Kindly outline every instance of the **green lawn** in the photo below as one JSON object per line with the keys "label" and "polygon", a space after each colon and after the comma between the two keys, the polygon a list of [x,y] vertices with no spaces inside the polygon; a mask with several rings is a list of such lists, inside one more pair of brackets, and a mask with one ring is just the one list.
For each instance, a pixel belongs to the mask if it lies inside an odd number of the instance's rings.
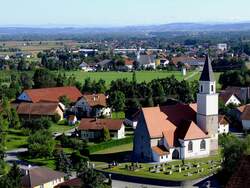
{"label": "green lawn", "polygon": [[122,145],[109,148],[93,153],[94,154],[104,154],[102,155],[106,154],[115,153],[121,152],[132,151],[133,147],[133,143],[128,143],[130,144],[126,144]]}
{"label": "green lawn", "polygon": [[32,159],[30,158],[26,159],[28,158],[23,158],[23,160],[24,160],[30,164],[32,165],[45,166],[49,168],[54,169],[56,168],[55,161],[55,159],[53,158],[32,158]]}
{"label": "green lawn", "polygon": [[[127,78],[128,80],[132,80],[132,77],[133,73],[131,72],[94,72],[74,71],[68,71],[67,70],[66,75],[74,75],[78,81],[83,82],[84,80],[85,79],[89,77],[93,80],[95,80],[104,79],[108,85],[113,80]],[[160,78],[164,78],[169,77],[173,75],[179,80],[182,80],[192,74],[194,72],[187,72],[189,73],[185,76],[182,75],[181,71],[161,71],[155,70],[157,71],[144,71],[136,72],[136,77],[138,82],[142,82],[144,81],[149,82],[154,79]]]}
{"label": "green lawn", "polygon": [[[142,163],[138,165],[142,167],[136,170],[130,170],[126,169],[126,166],[131,166],[131,163],[123,163],[116,167],[111,168],[111,169],[107,167],[109,166],[104,166],[96,167],[99,169],[107,172],[111,172],[116,173],[132,176],[151,178],[155,179],[179,181],[195,179],[204,177],[216,172],[220,167],[220,159],[218,155],[205,158],[204,158],[188,160],[185,160],[185,165],[190,164],[195,165],[190,169],[185,169],[186,166],[182,166],[182,162],[178,160],[179,161],[176,161],[170,162],[165,165],[165,172],[162,171],[162,167],[159,169],[161,169],[159,173],[149,171],[149,168],[152,168],[156,165],[150,164],[148,164]],[[213,160],[214,162],[212,166],[212,164],[208,164],[208,161],[210,161]],[[181,172],[178,171],[179,167],[182,168]],[[188,177],[188,173],[190,173],[193,175],[189,176]],[[173,172],[170,176],[169,172],[171,171]],[[198,168],[200,171],[200,173],[197,173]],[[214,168],[212,170],[211,168],[214,164]],[[196,167],[199,163],[200,167]],[[203,167],[203,171],[202,173],[202,169]]]}
{"label": "green lawn", "polygon": [[[220,90],[221,88],[221,86],[218,81],[221,74],[222,73],[216,72],[215,71],[214,76],[216,81],[217,81],[216,83],[217,87],[216,85],[217,90]],[[190,81],[199,80],[201,73],[199,73],[197,74],[191,78],[187,80]]]}
{"label": "green lawn", "polygon": [[18,148],[26,147],[27,143],[27,136],[24,136],[22,132],[22,130],[9,129],[7,133],[6,140],[7,140],[6,143],[6,150],[10,150]]}
{"label": "green lawn", "polygon": [[[89,77],[90,79],[95,80],[104,79],[108,85],[112,82],[110,81],[116,80],[120,78],[127,78],[128,80],[132,80],[132,77],[133,73],[131,72],[86,72],[79,70],[77,71],[59,71],[59,72],[64,73],[68,76],[73,75],[76,77],[76,80],[82,83],[85,79]],[[197,71],[193,71],[187,72],[187,75],[185,76],[182,75],[181,71],[162,71],[157,70],[153,71],[144,71],[136,72],[136,77],[138,82],[142,82],[144,81],[149,82],[154,79],[161,78],[171,77],[173,74],[177,80],[181,80],[185,79],[189,81],[198,80],[199,80],[200,76],[200,73],[196,74],[193,74]],[[20,74],[20,72],[14,71],[0,71],[0,81],[8,83],[10,81],[10,77],[11,73],[15,73]],[[215,73],[215,77],[218,82],[219,77],[221,73]],[[32,71],[25,71],[29,74],[32,75]],[[218,90],[220,86],[217,81]],[[55,71],[55,73],[58,73],[58,71]]]}
{"label": "green lawn", "polygon": [[125,113],[123,112],[112,112],[112,119],[125,119]]}
{"label": "green lawn", "polygon": [[59,124],[54,123],[53,124],[50,129],[50,130],[53,134],[55,132],[59,133],[63,133],[70,130],[75,128],[76,126],[67,125],[58,123]]}

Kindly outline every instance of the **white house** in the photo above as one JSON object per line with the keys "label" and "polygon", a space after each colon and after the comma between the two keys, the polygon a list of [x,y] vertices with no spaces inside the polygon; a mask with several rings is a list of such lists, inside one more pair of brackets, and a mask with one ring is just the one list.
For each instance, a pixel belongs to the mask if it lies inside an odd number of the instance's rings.
{"label": "white house", "polygon": [[73,109],[75,112],[81,115],[89,117],[99,117],[101,116],[110,117],[112,113],[111,112],[111,108],[108,107],[106,102],[107,98],[104,94],[86,94],[78,100],[74,106]]}
{"label": "white house", "polygon": [[154,55],[140,55],[140,52],[138,52],[137,57],[137,62],[139,62],[140,66],[144,68],[149,68],[156,69],[156,56]]}
{"label": "white house", "polygon": [[219,95],[220,102],[221,101],[226,105],[224,106],[229,106],[227,105],[231,104],[238,106],[241,105],[241,101],[240,100],[234,93],[222,91]]}
{"label": "white house", "polygon": [[79,65],[79,67],[80,69],[86,72],[90,72],[94,71],[94,69],[90,67],[87,63],[83,62]]}
{"label": "white house", "polygon": [[223,115],[219,115],[219,120],[218,133],[221,134],[225,134],[229,133],[229,122],[227,121],[225,116]]}
{"label": "white house", "polygon": [[77,122],[77,117],[74,115],[69,115],[68,120],[68,124],[71,125],[75,125]]}
{"label": "white house", "polygon": [[78,129],[80,132],[81,137],[82,139],[91,140],[97,140],[101,138],[103,133],[103,129],[106,128],[108,129],[110,133],[110,137],[113,139],[120,139],[125,137],[125,127],[123,123],[123,120],[103,119],[97,119],[87,118],[83,118],[81,121],[79,126]]}
{"label": "white house", "polygon": [[218,150],[218,95],[216,92],[216,85],[213,74],[210,58],[207,56],[203,70],[199,82],[199,92],[197,95],[197,104],[179,104],[159,107],[142,108],[135,132],[133,148],[133,160],[143,162],[163,162],[170,161],[173,159],[186,159],[207,156],[214,153]]}
{"label": "white house", "polygon": [[225,43],[221,43],[217,44],[217,49],[222,51],[226,51],[227,49],[227,44]]}

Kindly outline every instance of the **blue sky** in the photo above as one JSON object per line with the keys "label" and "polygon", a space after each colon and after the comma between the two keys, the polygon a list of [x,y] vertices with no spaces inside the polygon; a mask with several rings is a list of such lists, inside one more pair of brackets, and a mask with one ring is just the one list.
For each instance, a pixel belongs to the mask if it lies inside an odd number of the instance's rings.
{"label": "blue sky", "polygon": [[140,25],[161,24],[177,22],[231,22],[250,21],[250,0],[0,0],[1,7],[0,16],[0,26],[9,25],[61,25],[94,26],[113,26],[136,25]]}

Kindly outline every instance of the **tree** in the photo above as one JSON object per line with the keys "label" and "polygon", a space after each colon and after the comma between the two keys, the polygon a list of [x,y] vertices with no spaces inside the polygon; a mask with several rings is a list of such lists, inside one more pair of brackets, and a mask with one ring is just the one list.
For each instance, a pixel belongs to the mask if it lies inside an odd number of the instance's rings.
{"label": "tree", "polygon": [[240,159],[245,154],[249,155],[250,153],[250,136],[248,136],[243,140],[238,139],[237,137],[229,134],[230,135],[223,135],[219,137],[219,142],[223,149],[222,150],[223,159],[224,159],[222,164],[223,176],[229,178],[234,172]]}
{"label": "tree", "polygon": [[61,73],[59,73],[56,79],[56,86],[59,87],[65,86],[66,77],[65,73],[63,76]]}
{"label": "tree", "polygon": [[19,188],[23,187],[21,185],[21,173],[19,168],[15,162],[14,164],[11,168],[7,175],[6,175],[2,177],[1,176],[0,183],[0,187],[9,188]]}
{"label": "tree", "polygon": [[94,91],[96,93],[105,93],[107,89],[105,84],[105,80],[101,79],[94,85],[91,86],[95,88]]}
{"label": "tree", "polygon": [[65,173],[69,176],[72,169],[72,163],[70,159],[65,153],[61,151],[57,157],[56,155],[56,169]]}
{"label": "tree", "polygon": [[54,141],[50,132],[46,130],[41,130],[37,131],[28,137],[28,151],[31,156],[36,157],[48,157],[52,156],[55,146],[55,141]]}
{"label": "tree", "polygon": [[49,66],[48,65],[47,55],[46,57],[46,55],[42,55],[41,64],[45,67]]}
{"label": "tree", "polygon": [[178,89],[178,96],[179,94],[178,98],[179,100],[185,103],[189,103],[193,101],[193,94],[190,86],[188,82],[184,80],[180,82]]}
{"label": "tree", "polygon": [[42,117],[38,119],[33,119],[27,120],[23,122],[23,127],[26,128],[30,129],[32,132],[36,132],[38,130],[47,130],[52,126],[52,122],[50,118],[46,117]]}
{"label": "tree", "polygon": [[6,118],[5,120],[1,114],[0,115],[0,160],[3,160],[4,159],[4,155],[6,143],[6,133],[9,122],[8,122]]}
{"label": "tree", "polygon": [[82,170],[82,172],[79,176],[82,182],[83,183],[81,187],[84,188],[100,188],[104,186],[104,182],[106,178],[105,177],[104,175],[96,171],[92,168],[89,168],[85,166]]}
{"label": "tree", "polygon": [[82,89],[82,93],[86,93],[94,91],[93,90],[91,80],[89,77],[85,79]]}
{"label": "tree", "polygon": [[10,128],[11,127],[12,127],[16,129],[20,127],[21,126],[19,117],[16,110],[12,108],[11,111]]}
{"label": "tree", "polygon": [[152,96],[148,96],[146,99],[145,104],[146,107],[153,107],[154,106],[154,102]]}
{"label": "tree", "polygon": [[119,91],[116,91],[111,93],[109,98],[108,100],[110,105],[116,112],[123,111],[125,107],[125,96],[123,92]]}
{"label": "tree", "polygon": [[60,102],[64,105],[65,105],[66,109],[67,108],[70,106],[71,102],[69,98],[65,95],[64,96],[60,96],[59,99]]}
{"label": "tree", "polygon": [[103,138],[103,141],[109,141],[111,139],[109,129],[105,127],[103,129],[103,134],[102,132],[103,136],[102,134]]}
{"label": "tree", "polygon": [[33,85],[34,84],[31,76],[25,72],[22,72],[20,75],[20,82],[23,89],[31,89]]}
{"label": "tree", "polygon": [[39,88],[54,87],[56,86],[55,75],[48,71],[49,70],[43,69],[37,69],[34,74],[33,78],[34,82],[34,88]]}
{"label": "tree", "polygon": [[87,160],[88,162],[88,158],[81,155],[79,151],[76,151],[72,153],[70,157],[72,164],[73,168],[75,169],[77,173],[80,173],[81,169],[85,167],[86,165]]}
{"label": "tree", "polygon": [[27,63],[24,58],[20,58],[22,59],[19,61],[17,69],[22,71],[27,70]]}

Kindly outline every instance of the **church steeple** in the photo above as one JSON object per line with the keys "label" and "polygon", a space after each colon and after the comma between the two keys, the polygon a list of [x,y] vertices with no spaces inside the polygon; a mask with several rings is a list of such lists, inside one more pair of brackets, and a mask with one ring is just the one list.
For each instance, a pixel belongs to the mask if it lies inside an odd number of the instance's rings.
{"label": "church steeple", "polygon": [[200,81],[206,81],[213,82],[215,81],[214,78],[212,67],[211,63],[211,59],[210,59],[209,55],[206,55],[206,58],[202,73],[200,79]]}
{"label": "church steeple", "polygon": [[218,148],[218,95],[216,92],[216,82],[214,78],[213,72],[211,64],[211,60],[207,54],[206,59],[200,79],[199,84],[199,91],[197,95],[197,125],[206,133],[210,136],[210,151],[217,150]]}

